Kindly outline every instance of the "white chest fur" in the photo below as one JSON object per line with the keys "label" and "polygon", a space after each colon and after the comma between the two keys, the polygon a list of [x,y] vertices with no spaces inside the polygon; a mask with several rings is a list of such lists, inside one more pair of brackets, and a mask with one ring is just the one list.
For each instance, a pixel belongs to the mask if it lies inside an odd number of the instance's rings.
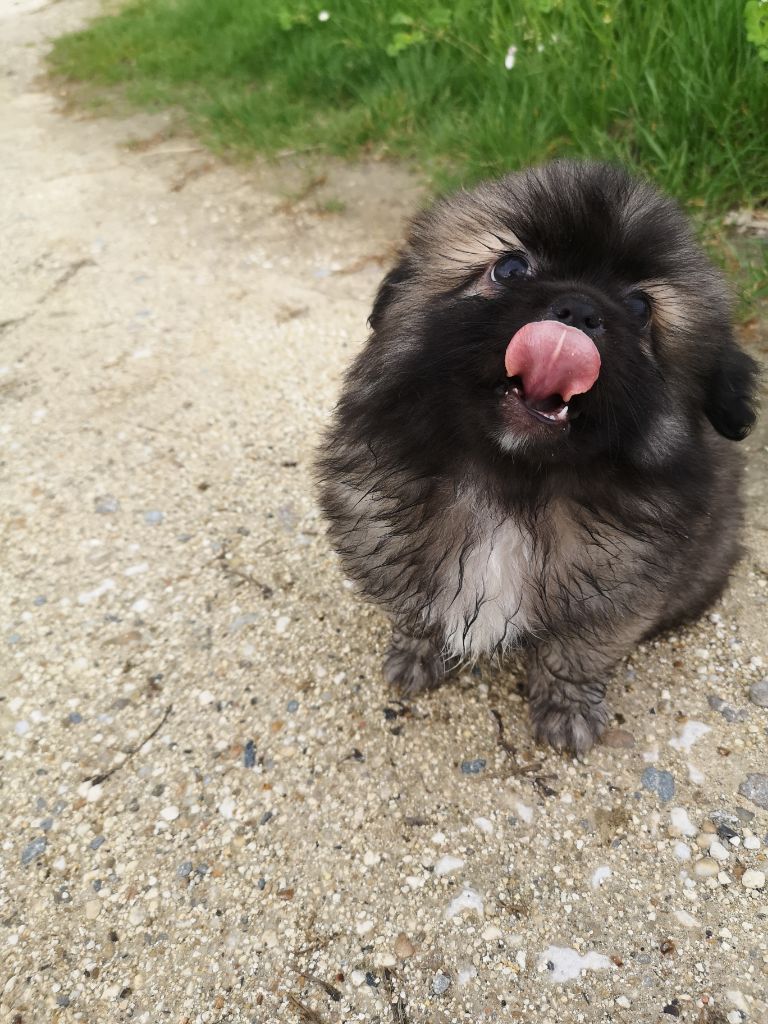
{"label": "white chest fur", "polygon": [[532,547],[530,539],[513,518],[501,516],[488,508],[465,502],[446,513],[457,530],[448,556],[442,566],[438,594],[425,615],[437,627],[445,639],[446,656],[453,658],[471,660],[498,649],[515,646],[526,626],[524,603],[525,579],[530,576]]}

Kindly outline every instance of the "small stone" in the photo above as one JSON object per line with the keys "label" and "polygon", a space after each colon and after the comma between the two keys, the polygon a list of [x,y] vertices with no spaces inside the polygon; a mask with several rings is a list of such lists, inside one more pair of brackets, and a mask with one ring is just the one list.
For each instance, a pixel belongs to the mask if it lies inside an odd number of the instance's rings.
{"label": "small stone", "polygon": [[435,995],[441,996],[447,992],[451,983],[449,977],[441,972],[440,972],[435,975],[432,984],[432,989]]}
{"label": "small stone", "polygon": [[274,812],[270,811],[266,811],[259,817],[259,824],[264,825],[268,823],[274,816]]}
{"label": "small stone", "polygon": [[366,978],[366,973],[362,971],[358,970],[353,970],[350,975],[350,979],[353,985],[357,987],[361,986],[365,982]]}
{"label": "small stone", "polygon": [[626,730],[616,728],[612,728],[607,730],[602,734],[601,744],[609,748],[628,749],[635,747],[635,739],[632,733]]}
{"label": "small stone", "polygon": [[120,503],[118,499],[112,495],[107,494],[96,498],[94,504],[96,513],[103,515],[114,514],[120,510]]}
{"label": "small stone", "polygon": [[236,807],[234,798],[230,796],[227,796],[219,803],[218,808],[219,813],[227,820],[231,820],[234,816]]}
{"label": "small stone", "polygon": [[186,861],[181,863],[177,869],[176,874],[177,878],[187,878],[191,874],[193,867],[192,861]]}
{"label": "small stone", "polygon": [[72,712],[67,716],[67,721],[71,724],[78,724],[82,723],[83,719],[82,715],[77,712]]}
{"label": "small stone", "polygon": [[149,525],[160,525],[164,519],[164,513],[159,510],[148,510],[144,512],[144,521]]}
{"label": "small stone", "polygon": [[476,759],[468,760],[461,763],[461,772],[466,775],[479,774],[486,768],[486,761],[480,757]]}
{"label": "small stone", "polygon": [[38,836],[29,843],[23,850],[20,858],[22,866],[27,866],[43,854],[47,845],[47,840],[45,836]]}
{"label": "small stone", "polygon": [[37,595],[33,600],[33,605],[37,607],[41,607],[47,603],[47,597],[43,595]]}
{"label": "small stone", "polygon": [[439,859],[434,866],[434,872],[437,877],[442,876],[453,872],[462,868],[465,863],[463,859],[454,856],[446,855]]}
{"label": "small stone", "polygon": [[481,936],[484,940],[489,942],[496,941],[501,938],[502,934],[501,929],[494,925],[490,925],[485,928],[481,934]]}
{"label": "small stone", "polygon": [[416,947],[404,932],[400,932],[397,936],[394,943],[394,952],[397,958],[402,960],[412,957],[416,951]]}
{"label": "small stone", "polygon": [[667,802],[675,795],[675,783],[674,778],[669,771],[658,769],[652,766],[648,766],[643,772],[641,779],[641,785],[646,789],[657,793],[663,804]]}
{"label": "small stone", "polygon": [[693,867],[694,874],[698,877],[703,878],[713,877],[719,872],[719,867],[717,863],[714,859],[707,857],[696,862]]}
{"label": "small stone", "polygon": [[178,807],[174,805],[170,805],[165,807],[160,811],[160,815],[163,820],[169,822],[176,820],[179,816],[180,812]]}
{"label": "small stone", "polygon": [[624,995],[620,995],[622,996],[617,997],[616,1002],[617,1005],[625,1009],[630,1009],[631,1005],[629,998]]}
{"label": "small stone", "polygon": [[695,837],[699,831],[693,824],[685,808],[679,807],[675,807],[670,810],[670,830],[673,835],[679,835],[687,837]]}
{"label": "small stone", "polygon": [[744,846],[746,850],[747,849],[752,851],[760,849],[760,842],[759,838],[753,835],[745,836],[744,842]]}
{"label": "small stone", "polygon": [[685,927],[694,928],[700,927],[700,922],[685,910],[675,910],[674,915],[679,922],[681,924]]}
{"label": "small stone", "polygon": [[768,676],[750,687],[749,696],[751,702],[761,708],[768,708]]}
{"label": "small stone", "polygon": [[740,785],[738,790],[739,794],[763,809],[768,810],[768,774],[764,773],[750,773]]}
{"label": "small stone", "polygon": [[57,995],[57,1005],[64,1008],[69,1007],[70,1003],[70,997],[64,994],[59,994],[61,995]]}
{"label": "small stone", "polygon": [[726,861],[730,855],[728,851],[719,841],[715,841],[710,844],[709,850],[710,856],[719,861]]}
{"label": "small stone", "polygon": [[287,711],[291,713],[295,713],[299,707],[299,702],[295,700],[290,700],[287,705]]}
{"label": "small stone", "polygon": [[140,905],[136,904],[131,909],[128,916],[128,922],[133,926],[139,926],[145,920],[145,911]]}
{"label": "small stone", "polygon": [[87,901],[85,905],[85,916],[87,920],[95,920],[100,914],[102,907],[102,901],[98,899]]}
{"label": "small stone", "polygon": [[256,762],[256,748],[253,740],[248,740],[245,745],[243,755],[243,763],[245,768],[251,768],[255,766]]}
{"label": "small stone", "polygon": [[764,872],[754,869],[748,869],[742,876],[741,881],[743,886],[748,889],[763,889],[766,882],[766,876]]}
{"label": "small stone", "polygon": [[95,836],[91,841],[89,845],[90,849],[94,850],[98,850],[100,847],[106,840],[104,836]]}

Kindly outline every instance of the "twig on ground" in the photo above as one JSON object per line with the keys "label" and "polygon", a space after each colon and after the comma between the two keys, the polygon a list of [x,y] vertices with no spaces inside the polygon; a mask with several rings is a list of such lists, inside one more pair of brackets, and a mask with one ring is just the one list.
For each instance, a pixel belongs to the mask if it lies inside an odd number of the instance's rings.
{"label": "twig on ground", "polygon": [[100,785],[114,774],[120,769],[124,767],[133,756],[142,750],[145,745],[159,733],[167,721],[173,709],[173,705],[169,704],[166,708],[160,721],[144,739],[136,746],[123,751],[124,756],[123,760],[113,766],[105,772],[92,776],[87,777],[84,781],[90,782],[92,786]]}

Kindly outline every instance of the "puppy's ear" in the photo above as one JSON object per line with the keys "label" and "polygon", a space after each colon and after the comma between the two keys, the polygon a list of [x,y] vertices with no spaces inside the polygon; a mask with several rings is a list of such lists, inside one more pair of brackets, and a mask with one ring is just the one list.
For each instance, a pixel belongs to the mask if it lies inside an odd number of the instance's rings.
{"label": "puppy's ear", "polygon": [[704,411],[714,428],[723,436],[732,440],[743,440],[749,433],[757,416],[757,387],[759,376],[759,366],[753,359],[740,349],[731,337],[721,347],[708,382]]}
{"label": "puppy's ear", "polygon": [[399,261],[385,276],[379,287],[371,313],[368,319],[368,324],[374,331],[378,329],[385,311],[395,296],[398,288],[410,276],[410,267],[407,259],[404,255]]}

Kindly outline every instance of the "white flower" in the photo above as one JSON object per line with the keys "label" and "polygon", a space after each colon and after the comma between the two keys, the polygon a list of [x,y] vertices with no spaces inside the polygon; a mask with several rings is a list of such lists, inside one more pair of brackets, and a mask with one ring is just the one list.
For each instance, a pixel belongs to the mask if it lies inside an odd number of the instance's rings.
{"label": "white flower", "polygon": [[330,18],[330,13],[326,10],[321,10],[318,14],[318,20],[321,22],[327,22]]}
{"label": "white flower", "polygon": [[506,69],[509,70],[513,69],[515,65],[517,50],[516,46],[513,45],[508,48],[505,58],[504,64]]}

